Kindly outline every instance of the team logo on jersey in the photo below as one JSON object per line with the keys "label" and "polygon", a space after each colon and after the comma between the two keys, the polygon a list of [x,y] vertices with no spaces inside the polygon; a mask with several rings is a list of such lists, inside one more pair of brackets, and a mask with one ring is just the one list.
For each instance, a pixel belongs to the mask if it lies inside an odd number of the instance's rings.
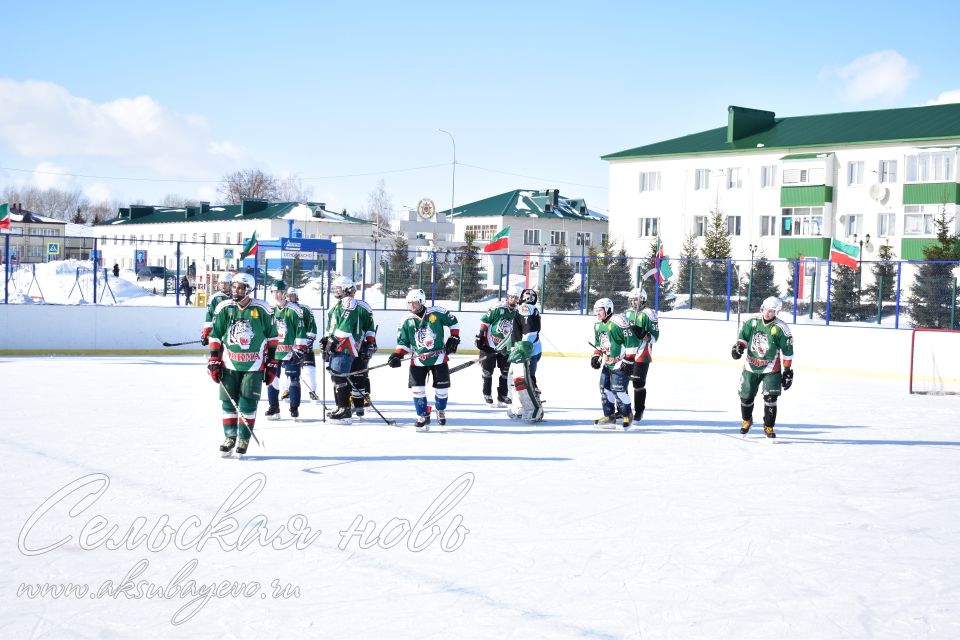
{"label": "team logo on jersey", "polygon": [[418,348],[422,348],[428,350],[434,350],[436,343],[436,334],[428,327],[419,327],[415,333],[415,341]]}
{"label": "team logo on jersey", "polygon": [[496,328],[496,332],[502,336],[508,336],[512,334],[513,323],[512,319],[501,319],[498,323]]}
{"label": "team logo on jersey", "polygon": [[428,320],[431,324],[432,323],[436,321],[436,317],[435,314],[430,314],[429,318],[428,316]]}
{"label": "team logo on jersey", "polygon": [[251,312],[251,317],[255,320],[259,318],[259,313],[257,309],[253,309]]}
{"label": "team logo on jersey", "polygon": [[761,358],[765,355],[769,348],[768,340],[766,334],[762,332],[758,332],[753,335],[751,342],[751,350],[760,356]]}
{"label": "team logo on jersey", "polygon": [[238,346],[244,349],[249,348],[254,336],[254,332],[249,322],[245,318],[241,318],[230,324],[228,332],[227,344]]}
{"label": "team logo on jersey", "polygon": [[608,334],[605,332],[600,334],[599,346],[600,350],[609,353],[611,345],[610,339]]}

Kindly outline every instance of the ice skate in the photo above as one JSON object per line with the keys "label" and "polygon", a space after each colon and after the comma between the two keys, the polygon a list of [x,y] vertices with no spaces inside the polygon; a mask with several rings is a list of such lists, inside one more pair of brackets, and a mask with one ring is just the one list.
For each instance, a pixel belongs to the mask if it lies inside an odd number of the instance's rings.
{"label": "ice skate", "polygon": [[290,417],[295,419],[299,418],[299,412],[298,408],[290,408]]}
{"label": "ice skate", "polygon": [[229,457],[236,443],[236,436],[228,436],[220,446],[219,450],[223,455],[223,457]]}
{"label": "ice skate", "polygon": [[764,425],[764,431],[767,438],[775,438],[777,437],[773,426],[770,426]]}
{"label": "ice skate", "polygon": [[241,455],[246,454],[248,448],[249,440],[247,439],[239,439],[236,443],[236,454]]}
{"label": "ice skate", "polygon": [[320,399],[318,395],[313,391],[309,391],[309,398],[313,401],[319,401]]}
{"label": "ice skate", "polygon": [[265,413],[265,417],[269,420],[280,420],[280,410],[278,405],[271,405]]}
{"label": "ice skate", "polygon": [[327,414],[329,418],[334,424],[348,425],[352,424],[352,417],[351,410],[347,407],[338,407],[337,409]]}
{"label": "ice skate", "polygon": [[487,405],[492,407],[493,405],[493,400],[492,396],[488,395],[484,395],[484,399]]}
{"label": "ice skate", "polygon": [[595,428],[602,429],[617,429],[618,427],[617,422],[615,416],[607,416],[605,415],[595,421]]}
{"label": "ice skate", "polygon": [[511,399],[509,396],[499,395],[498,394],[497,403],[498,408],[503,408],[511,406]]}
{"label": "ice skate", "polygon": [[416,422],[416,430],[419,432],[425,432],[429,431],[430,417],[429,410],[426,415],[418,416]]}
{"label": "ice skate", "polygon": [[634,412],[633,421],[634,423],[639,422],[643,419],[642,418],[644,411],[645,410],[641,409]]}
{"label": "ice skate", "polygon": [[629,430],[632,425],[632,419],[629,414],[622,417],[622,425],[624,431]]}
{"label": "ice skate", "polygon": [[746,435],[749,431],[752,425],[752,420],[743,420],[742,425],[740,429],[740,435]]}
{"label": "ice skate", "polygon": [[281,394],[280,396],[281,400],[285,400],[288,399],[289,395],[289,391],[288,390],[284,390]]}
{"label": "ice skate", "polygon": [[442,426],[446,425],[446,420],[445,411],[441,410],[437,410],[437,416],[438,424]]}

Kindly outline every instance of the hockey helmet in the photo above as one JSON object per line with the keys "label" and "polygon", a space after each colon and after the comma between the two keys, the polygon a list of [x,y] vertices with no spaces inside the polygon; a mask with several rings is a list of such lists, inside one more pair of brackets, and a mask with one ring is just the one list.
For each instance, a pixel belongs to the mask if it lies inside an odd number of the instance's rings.
{"label": "hockey helmet", "polygon": [[[233,295],[233,299],[237,301],[241,300],[251,294],[255,287],[255,281],[252,275],[245,273],[240,273],[233,276],[232,281]],[[243,285],[243,291],[239,292],[239,285]]]}
{"label": "hockey helmet", "polygon": [[645,304],[647,300],[647,295],[643,289],[638,287],[631,290],[628,295],[628,300],[638,300],[641,304]]}
{"label": "hockey helmet", "polygon": [[270,288],[273,291],[278,291],[283,292],[287,290],[287,286],[284,280],[280,279],[274,281]]}
{"label": "hockey helmet", "polygon": [[524,289],[521,295],[521,302],[527,304],[531,304],[535,305],[538,300],[538,295],[536,290],[528,288],[529,289]]}
{"label": "hockey helmet", "polygon": [[775,314],[779,313],[782,307],[782,303],[777,297],[771,296],[765,299],[764,299],[761,305],[761,312],[768,310],[773,310]]}
{"label": "hockey helmet", "polygon": [[595,313],[602,308],[605,312],[604,320],[610,318],[613,314],[614,309],[613,305],[613,301],[609,298],[599,298],[594,304],[593,308]]}
{"label": "hockey helmet", "polygon": [[226,293],[230,292],[232,282],[234,277],[232,273],[227,273],[221,277],[219,281],[219,284],[221,292]]}
{"label": "hockey helmet", "polygon": [[286,294],[287,297],[296,300],[298,299],[298,291],[295,287],[291,287],[287,289]]}
{"label": "hockey helmet", "polygon": [[342,275],[334,279],[331,285],[331,289],[335,298],[340,299],[345,296],[352,296],[356,290],[356,286],[352,279],[346,276]]}
{"label": "hockey helmet", "polygon": [[426,299],[424,291],[421,289],[411,289],[406,295],[405,300],[408,305],[413,303],[417,303],[422,306],[425,304],[425,299]]}

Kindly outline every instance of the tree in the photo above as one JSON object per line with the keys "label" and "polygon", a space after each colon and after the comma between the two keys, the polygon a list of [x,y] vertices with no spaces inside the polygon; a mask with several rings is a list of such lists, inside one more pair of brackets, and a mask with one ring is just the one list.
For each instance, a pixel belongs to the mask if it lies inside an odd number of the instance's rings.
{"label": "tree", "polygon": [[958,265],[954,262],[960,259],[960,237],[956,234],[950,235],[949,226],[953,219],[946,217],[945,207],[940,212],[934,223],[937,231],[936,242],[927,246],[923,250],[925,261],[917,269],[908,300],[913,327],[930,328],[956,328],[950,326],[951,312],[956,308],[957,300],[952,298],[953,280],[953,270]]}
{"label": "tree", "polygon": [[185,196],[170,193],[164,196],[161,202],[161,206],[176,208],[184,208],[190,206],[199,206],[199,200]]}
{"label": "tree", "polygon": [[[860,275],[856,269],[834,263],[831,278],[831,299],[830,320],[844,322],[859,320],[862,318],[859,300],[860,284]],[[818,314],[825,318],[825,310]]]}
{"label": "tree", "polygon": [[607,296],[613,300],[615,310],[625,310],[627,303],[628,295],[633,286],[630,264],[625,249],[622,245],[616,256],[611,256],[604,270],[605,287],[608,292]]}
{"label": "tree", "polygon": [[549,266],[544,277],[544,284],[541,301],[543,309],[569,310],[579,308],[580,295],[577,290],[573,290],[575,285],[576,265],[568,259],[566,248],[561,245],[549,260]]}
{"label": "tree", "polygon": [[480,270],[479,247],[474,244],[476,238],[472,232],[466,232],[465,237],[466,244],[460,248],[457,254],[456,262],[458,269],[455,275],[457,284],[462,283],[462,290],[463,300],[473,302],[481,300],[484,296],[485,292],[480,279]]}
{"label": "tree", "polygon": [[607,297],[613,297],[607,280],[609,267],[612,261],[613,249],[611,239],[603,239],[598,247],[592,246],[588,247],[589,256],[586,263],[589,281],[589,288],[588,305],[600,298]]}
{"label": "tree", "polygon": [[[656,274],[651,274],[649,283],[645,281],[639,285],[648,295],[647,306],[653,309],[656,295],[658,297],[659,311],[669,311],[673,309],[675,296],[674,291],[674,287],[670,280],[666,279],[661,282],[659,286],[659,293],[655,294],[654,287],[657,280]],[[656,268],[656,259],[659,247],[657,238],[654,238],[650,246],[648,256],[643,262],[641,268],[641,276],[645,275]]]}
{"label": "tree", "polygon": [[239,204],[246,199],[263,199],[269,201],[280,201],[280,179],[259,169],[243,169],[224,175],[218,188],[218,193],[225,204]]}
{"label": "tree", "polygon": [[81,212],[81,208],[78,207],[74,215],[70,218],[70,222],[74,224],[85,224],[86,220],[84,216]]}
{"label": "tree", "polygon": [[[702,275],[702,289],[704,294],[702,308],[709,311],[725,311],[727,296],[728,261],[732,256],[732,252],[730,238],[727,232],[726,220],[724,214],[718,207],[714,207],[711,211],[708,228],[705,234],[702,256],[709,261],[701,267]],[[738,289],[738,283],[734,272],[732,287],[734,291]]]}
{"label": "tree", "polygon": [[25,210],[33,212],[43,216],[69,221],[79,213],[85,217],[86,212],[90,205],[88,198],[78,189],[68,191],[54,188],[42,189],[33,186],[18,188],[8,186],[4,190],[0,201],[12,203],[19,203]]}
{"label": "tree", "polygon": [[290,263],[290,282],[287,282],[288,286],[299,287],[303,285],[306,279],[305,274],[306,270],[300,253],[299,251],[294,253]]}
{"label": "tree", "polygon": [[388,297],[404,297],[409,289],[413,287],[416,283],[414,262],[409,252],[409,246],[406,238],[399,236],[393,239],[393,248],[388,254],[386,259],[381,264],[380,280],[388,290]]}
{"label": "tree", "polygon": [[691,232],[686,237],[682,246],[678,270],[677,283],[677,289],[688,294],[695,293],[700,289],[701,272],[697,260],[699,257],[699,250],[697,246],[697,237],[695,233]]}
{"label": "tree", "polygon": [[384,238],[392,236],[392,231],[391,226],[393,205],[391,197],[385,188],[385,181],[381,179],[374,190],[369,193],[366,210],[360,217],[372,222],[374,227],[373,231],[377,238]]}
{"label": "tree", "polygon": [[[769,297],[781,298],[779,289],[775,282],[775,273],[773,265],[767,260],[765,253],[761,252],[760,257],[753,263],[752,278],[752,286],[748,280],[747,312],[758,312],[763,300]],[[747,278],[751,277],[748,273]]]}
{"label": "tree", "polygon": [[283,202],[292,202],[303,203],[311,200],[313,193],[313,188],[305,186],[298,173],[279,180],[276,200]]}
{"label": "tree", "polygon": [[879,309],[882,316],[882,302],[893,301],[896,276],[896,265],[891,261],[895,254],[892,246],[887,242],[878,248],[879,261],[873,264],[871,271],[874,281],[865,291],[867,300],[871,303],[872,309]]}

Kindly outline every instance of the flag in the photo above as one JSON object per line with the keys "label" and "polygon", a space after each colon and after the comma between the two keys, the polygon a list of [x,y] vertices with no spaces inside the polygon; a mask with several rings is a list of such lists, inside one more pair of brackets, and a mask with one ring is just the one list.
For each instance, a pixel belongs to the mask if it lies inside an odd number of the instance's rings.
{"label": "flag", "polygon": [[804,287],[806,275],[805,258],[799,255],[797,265],[797,297],[802,300],[804,297]]}
{"label": "flag", "polygon": [[[668,258],[665,254],[663,244],[659,237],[657,239],[657,250],[655,258],[654,268],[651,269],[643,275],[643,280],[654,275],[658,284],[662,284],[665,280],[673,275],[672,269],[669,264]],[[659,262],[659,272],[656,270]]]}
{"label": "flag", "polygon": [[8,204],[2,204],[0,207],[0,229],[9,229],[11,224],[11,217]]}
{"label": "flag", "polygon": [[855,270],[859,269],[858,263],[860,248],[856,245],[846,244],[836,239],[832,239],[830,259],[833,263],[843,265]]}
{"label": "flag", "polygon": [[255,231],[252,236],[247,241],[244,245],[240,255],[240,261],[251,255],[256,256],[258,249],[258,243]]}
{"label": "flag", "polygon": [[509,249],[509,237],[510,227],[508,226],[502,230],[495,234],[488,243],[484,246],[483,251],[487,253],[504,249]]}

